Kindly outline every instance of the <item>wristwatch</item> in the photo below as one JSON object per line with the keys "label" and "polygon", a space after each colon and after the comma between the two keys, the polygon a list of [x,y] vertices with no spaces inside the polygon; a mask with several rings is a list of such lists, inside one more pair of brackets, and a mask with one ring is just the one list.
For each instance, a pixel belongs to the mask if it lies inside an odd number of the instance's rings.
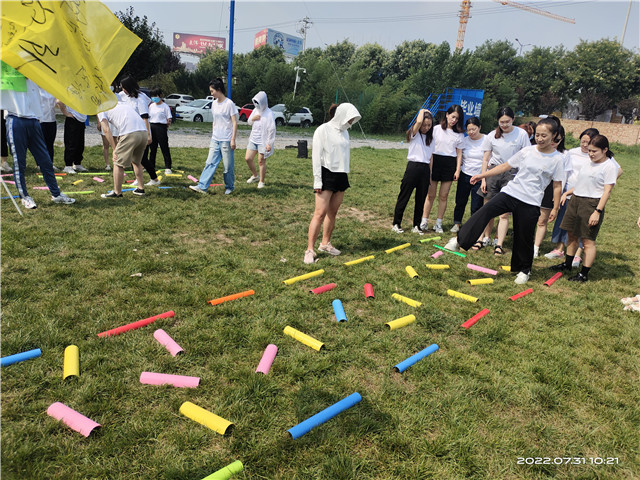
{"label": "wristwatch", "polygon": [[603,210],[598,208],[594,208],[596,209],[594,210],[600,214],[604,213],[603,212]]}

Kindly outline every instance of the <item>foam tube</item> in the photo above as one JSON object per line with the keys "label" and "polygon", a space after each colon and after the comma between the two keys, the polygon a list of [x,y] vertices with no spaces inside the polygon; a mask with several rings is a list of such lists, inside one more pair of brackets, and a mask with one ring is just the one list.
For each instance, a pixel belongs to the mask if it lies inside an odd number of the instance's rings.
{"label": "foam tube", "polygon": [[441,246],[434,244],[432,246],[440,249],[443,251],[462,257],[466,257],[466,255],[459,252],[454,252],[456,251],[449,250]]}
{"label": "foam tube", "polygon": [[74,185],[77,185],[83,182],[83,180],[81,179],[79,180],[77,180],[71,183]]}
{"label": "foam tube", "polygon": [[529,294],[533,293],[533,289],[531,288],[528,289],[515,295],[514,295],[509,298],[513,301],[514,301]]}
{"label": "foam tube", "polygon": [[90,191],[78,191],[62,192],[69,196],[78,195],[88,194],[92,194],[96,192],[92,190],[88,190]]}
{"label": "foam tube", "polygon": [[563,276],[562,272],[558,272],[555,274],[549,279],[543,284],[550,287],[556,281]]}
{"label": "foam tube", "polygon": [[72,429],[82,434],[83,436],[88,437],[95,428],[101,427],[101,425],[58,401],[48,407],[47,412],[48,415],[62,422]]}
{"label": "foam tube", "polygon": [[75,345],[70,345],[65,348],[64,354],[63,371],[63,380],[70,376],[79,376],[79,348]]}
{"label": "foam tube", "polygon": [[430,237],[425,239],[421,239],[420,242],[423,243],[429,242],[432,241],[439,240],[442,238],[439,236],[433,236],[435,237]]}
{"label": "foam tube", "polygon": [[170,385],[179,388],[195,388],[199,385],[200,377],[187,376],[149,372],[142,372],[140,376],[140,383],[151,385]]}
{"label": "foam tube", "polygon": [[364,290],[365,298],[375,298],[374,291],[372,284],[368,283],[367,282],[364,286]]}
{"label": "foam tube", "polygon": [[393,298],[407,304],[415,308],[422,306],[422,303],[418,301],[409,298],[398,294],[393,292],[392,297]]}
{"label": "foam tube", "polygon": [[249,290],[211,300],[207,302],[214,306],[226,302],[253,295],[255,294],[255,290]]}
{"label": "foam tube", "polygon": [[199,180],[191,175],[188,175],[187,179],[194,181],[192,182],[198,183],[199,181]]}
{"label": "foam tube", "polygon": [[475,285],[492,284],[495,280],[491,278],[482,278],[478,279],[470,279],[466,281],[471,285]]}
{"label": "foam tube", "polygon": [[510,272],[511,270],[511,266],[501,266],[501,269],[505,271]]}
{"label": "foam tube", "polygon": [[406,243],[386,250],[384,251],[388,254],[408,247],[412,244],[410,243]]}
{"label": "foam tube", "polygon": [[7,366],[16,363],[31,359],[36,358],[41,356],[41,349],[38,348],[27,351],[3,357],[0,360],[0,367]]}
{"label": "foam tube", "polygon": [[201,480],[226,480],[230,479],[233,475],[242,471],[243,470],[243,466],[242,462],[238,460],[209,475]]}
{"label": "foam tube", "polygon": [[438,251],[431,255],[431,258],[437,259],[438,257],[443,255],[445,253],[441,250],[438,250]]}
{"label": "foam tube", "polygon": [[321,351],[325,344],[321,342],[308,335],[305,334],[287,325],[282,332],[287,335],[292,337],[298,341],[312,348],[317,351]]}
{"label": "foam tube", "polygon": [[94,176],[92,179],[97,182],[102,183],[105,181],[105,180],[99,177]]}
{"label": "foam tube", "polygon": [[316,294],[321,294],[325,292],[329,291],[337,287],[337,283],[330,283],[325,285],[324,285],[311,290],[310,291],[311,293]]}
{"label": "foam tube", "polygon": [[468,263],[467,266],[469,269],[492,275],[497,275],[498,271],[476,265]]}
{"label": "foam tube", "polygon": [[392,330],[403,327],[412,323],[417,319],[414,315],[409,315],[394,320],[386,323],[385,325],[391,330]]}
{"label": "foam tube", "polygon": [[143,327],[159,319],[168,318],[174,317],[175,313],[174,311],[169,311],[161,314],[157,315],[141,320],[125,325],[112,329],[98,334],[99,337],[103,337],[115,335],[118,335],[127,331]]}
{"label": "foam tube", "polygon": [[465,322],[460,326],[465,327],[463,328],[467,329],[474,325],[479,319],[486,315],[490,312],[490,310],[485,308]]}
{"label": "foam tube", "polygon": [[286,285],[291,285],[299,281],[315,277],[320,275],[324,273],[324,269],[320,269],[309,273],[288,279],[283,281]]}
{"label": "foam tube", "polygon": [[459,298],[466,300],[470,302],[477,302],[478,298],[449,289],[448,288],[447,293],[447,294],[454,297]]}
{"label": "foam tube", "polygon": [[416,271],[412,266],[406,266],[405,269],[408,274],[411,278],[415,278],[419,277],[418,273]]}
{"label": "foam tube", "polygon": [[428,347],[408,358],[402,362],[394,366],[395,371],[401,373],[419,361],[437,351],[440,347],[436,344],[433,344]]}
{"label": "foam tube", "polygon": [[344,265],[349,266],[361,263],[375,258],[374,254],[369,256],[365,257],[347,262],[344,263]]}
{"label": "foam tube", "polygon": [[[449,269],[451,267],[447,264],[425,264],[427,268],[437,270]],[[442,253],[441,251],[438,253]]]}
{"label": "foam tube", "polygon": [[154,332],[153,336],[156,340],[168,350],[171,355],[175,357],[175,356],[184,351],[163,329],[159,329]]}
{"label": "foam tube", "polygon": [[337,299],[333,300],[332,304],[337,321],[338,322],[347,321],[346,313],[345,312],[341,300]]}
{"label": "foam tube", "polygon": [[269,344],[266,348],[261,359],[259,364],[256,370],[256,373],[268,374],[271,368],[273,362],[276,356],[278,351],[277,346],[273,344]]}
{"label": "foam tube", "polygon": [[193,420],[213,430],[222,435],[229,433],[234,424],[188,401],[183,403],[179,409],[180,413]]}
{"label": "foam tube", "polygon": [[296,439],[304,435],[316,427],[322,424],[346,410],[352,407],[361,401],[363,397],[358,393],[356,392],[343,399],[291,428],[288,431],[292,438]]}

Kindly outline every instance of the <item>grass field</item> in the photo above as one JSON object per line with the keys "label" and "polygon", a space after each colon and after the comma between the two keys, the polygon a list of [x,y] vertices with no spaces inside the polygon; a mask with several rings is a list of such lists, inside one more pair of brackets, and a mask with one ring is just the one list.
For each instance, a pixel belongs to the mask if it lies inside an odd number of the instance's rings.
{"label": "grass field", "polygon": [[[486,249],[463,258],[447,254],[434,261],[429,256],[437,250],[410,233],[398,236],[390,232],[393,209],[406,162],[406,151],[353,149],[350,183],[332,241],[344,254],[336,258],[321,257],[315,266],[302,264],[313,200],[310,160],[296,159],[294,151],[279,151],[268,162],[267,189],[244,183],[249,174],[240,151],[236,154],[236,191],[228,197],[216,186],[217,195],[201,196],[182,188],[149,189],[147,198],[100,199],[112,182],[96,183],[89,177],[59,177],[63,191],[96,190],[70,206],[53,205],[44,191],[32,190],[39,208],[20,217],[8,200],[2,200],[2,356],[41,347],[42,357],[2,368],[1,401],[2,479],[200,479],[238,459],[246,468],[233,479],[547,479],[640,479],[640,315],[622,309],[620,298],[639,294],[640,234],[635,224],[639,213],[639,148],[613,149],[625,171],[611,198],[598,242],[598,255],[588,283],[575,286],[564,278],[547,288],[549,259],[536,259],[531,280],[525,287],[514,284],[512,275],[500,271],[492,285],[470,286],[465,280],[481,277],[465,267],[467,261],[494,269],[509,264],[510,239],[505,258],[496,258]],[[356,391],[363,401],[294,442],[285,432],[294,425]],[[59,401],[103,425],[87,439],[46,415],[48,406]],[[235,423],[235,429],[224,437],[178,413],[186,400]],[[198,389],[183,389],[142,385],[138,378],[143,370],[202,377]],[[173,150],[175,168],[186,171],[183,179],[170,179],[165,186],[188,186],[187,174],[199,176],[207,151],[185,148]],[[97,338],[97,333],[173,309],[176,316],[112,338]],[[62,381],[63,350],[72,343],[80,348],[81,376]],[[399,375],[391,367],[435,342],[441,349]],[[282,334],[288,324],[326,343],[320,353]],[[280,348],[269,375],[253,373],[267,344],[274,343]],[[162,327],[186,352],[174,359],[152,336]],[[256,295],[213,307],[206,300],[254,288]],[[399,330],[386,331],[385,322],[414,313],[418,321]],[[102,166],[101,148],[87,148],[84,164],[96,171]],[[322,267],[324,275],[286,287],[281,281]],[[334,298],[342,299],[349,322],[336,323],[331,303]],[[394,291],[424,303],[418,310],[390,298]],[[467,331],[459,325],[484,308],[491,312]],[[476,304],[445,295],[448,287],[480,298]],[[312,296],[307,290],[333,281],[339,286],[330,292]],[[450,264],[450,271],[429,271],[424,265],[433,262]],[[373,260],[347,268],[341,263],[372,254]],[[508,297],[531,286],[535,292],[512,303]],[[365,300],[362,286],[371,282],[377,298]],[[383,250],[410,241],[412,247],[387,255]],[[44,185],[31,167],[27,186]],[[421,276],[412,280],[404,270],[411,264]],[[444,225],[451,228],[453,192]],[[559,457],[571,457],[569,464],[553,465]],[[405,228],[413,212],[412,205],[405,211]],[[553,248],[548,238],[540,251]],[[213,183],[223,183],[219,170]]]}

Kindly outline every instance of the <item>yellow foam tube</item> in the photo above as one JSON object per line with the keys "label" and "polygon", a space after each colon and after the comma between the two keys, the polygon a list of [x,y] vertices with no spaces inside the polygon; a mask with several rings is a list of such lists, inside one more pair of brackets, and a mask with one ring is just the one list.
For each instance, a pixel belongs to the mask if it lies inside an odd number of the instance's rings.
{"label": "yellow foam tube", "polygon": [[365,257],[347,262],[344,263],[344,265],[348,266],[358,264],[375,258],[374,254],[369,256]]}
{"label": "yellow foam tube", "polygon": [[422,303],[418,301],[409,298],[398,294],[393,292],[392,297],[397,300],[407,304],[415,308],[422,306]]}
{"label": "yellow foam tube", "polygon": [[233,426],[234,424],[188,401],[182,404],[179,410],[183,415],[211,429],[224,436]]}
{"label": "yellow foam tube", "polygon": [[63,380],[70,376],[79,376],[79,350],[77,346],[73,345],[69,345],[69,346],[65,348],[64,354],[63,373]]}
{"label": "yellow foam tube", "polygon": [[471,279],[466,281],[471,285],[475,285],[492,284],[494,280],[493,278],[483,278],[479,279]]}
{"label": "yellow foam tube", "polygon": [[73,185],[77,185],[83,182],[83,180],[77,180],[72,183]]}
{"label": "yellow foam tube", "polygon": [[318,276],[324,273],[324,269],[320,269],[309,273],[288,279],[283,281],[286,285],[291,285],[296,282]]}
{"label": "yellow foam tube", "polygon": [[438,270],[449,269],[450,267],[449,265],[445,264],[426,264],[426,267],[430,269]]}
{"label": "yellow foam tube", "polygon": [[505,271],[509,272],[511,271],[511,267],[509,266],[501,266],[501,269]]}
{"label": "yellow foam tube", "polygon": [[402,317],[386,323],[385,325],[391,330],[392,330],[403,327],[412,323],[417,319],[414,315],[407,315],[409,316]]}
{"label": "yellow foam tube", "polygon": [[447,293],[448,295],[466,300],[470,302],[474,302],[474,303],[478,301],[478,298],[449,289],[448,288]]}
{"label": "yellow foam tube", "polygon": [[317,351],[319,351],[324,347],[324,343],[317,340],[312,337],[301,332],[300,331],[289,326],[286,326],[283,332],[288,335],[300,342],[312,348]]}
{"label": "yellow foam tube", "polygon": [[407,243],[391,248],[384,251],[388,254],[411,246],[411,243]]}
{"label": "yellow foam tube", "polygon": [[419,277],[418,273],[416,271],[412,266],[406,266],[405,269],[408,274],[411,278],[415,278]]}

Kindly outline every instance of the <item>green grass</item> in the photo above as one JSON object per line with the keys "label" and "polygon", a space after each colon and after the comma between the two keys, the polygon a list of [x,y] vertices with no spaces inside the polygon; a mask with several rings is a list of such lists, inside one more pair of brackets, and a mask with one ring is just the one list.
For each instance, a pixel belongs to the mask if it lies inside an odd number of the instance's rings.
{"label": "green grass", "polygon": [[[639,381],[640,316],[623,310],[619,299],[639,293],[638,148],[614,150],[625,171],[612,196],[598,242],[598,255],[588,283],[576,286],[562,279],[549,288],[541,284],[552,275],[544,268],[554,261],[538,258],[529,285],[535,292],[513,303],[507,298],[525,288],[514,284],[510,275],[501,271],[492,285],[470,287],[465,280],[479,276],[464,267],[468,261],[494,269],[509,262],[510,240],[505,258],[494,258],[487,249],[463,258],[447,254],[436,261],[451,264],[449,271],[428,271],[424,266],[435,249],[412,234],[398,236],[390,232],[392,214],[406,160],[406,151],[353,149],[351,184],[340,212],[332,243],[344,252],[340,258],[322,257],[314,267],[301,264],[313,202],[310,160],[296,159],[296,152],[280,150],[268,162],[267,188],[260,191],[243,181],[249,176],[240,151],[236,156],[237,190],[231,195],[197,195],[181,188],[149,191],[147,198],[99,199],[112,183],[97,184],[88,177],[59,177],[63,191],[95,189],[95,195],[79,196],[76,206],[53,205],[43,191],[33,190],[39,208],[20,217],[7,199],[2,202],[2,356],[41,347],[43,357],[2,368],[2,479],[200,479],[238,458],[246,467],[237,479],[540,479],[551,478],[638,479],[640,434]],[[287,429],[357,390],[363,402],[295,441],[288,439]],[[87,439],[46,415],[47,406],[59,400],[104,426]],[[177,409],[187,400],[235,423],[235,430],[225,438],[181,415]],[[142,370],[199,376],[202,384],[195,390],[143,385],[138,382]],[[588,457],[617,457],[618,465],[518,465],[518,457]],[[175,168],[198,177],[206,156],[206,149],[173,149]],[[172,309],[176,316],[112,338],[97,338],[97,333]],[[62,381],[63,350],[72,343],[80,347],[81,376]],[[282,334],[288,324],[326,343],[326,351],[318,353]],[[441,349],[401,374],[393,373],[392,366],[435,342]],[[186,350],[173,359],[151,334],[162,327]],[[275,343],[280,350],[268,376],[253,373],[268,343]],[[254,288],[256,295],[213,307],[206,300]],[[418,317],[414,324],[389,333],[383,323],[412,313]],[[322,276],[286,287],[281,281],[320,268],[326,269]],[[87,148],[84,164],[97,170],[103,165],[100,147]],[[331,305],[333,298],[342,299],[349,322],[336,324]],[[492,312],[467,331],[458,326],[483,308]],[[393,291],[424,302],[417,310],[391,299]],[[446,296],[447,287],[481,298],[476,304]],[[338,288],[317,297],[308,293],[310,288],[336,281]],[[350,268],[341,263],[371,254],[376,259]],[[374,284],[376,299],[364,300],[363,283]],[[412,247],[388,255],[382,250],[410,241]],[[414,265],[421,277],[412,281],[403,269]],[[44,184],[30,169],[28,187]],[[171,179],[166,185],[186,186],[188,179]],[[444,225],[451,226],[453,193]],[[405,227],[412,214],[412,206],[405,213]],[[540,251],[553,248],[548,238]],[[223,183],[220,171],[213,183]]]}

